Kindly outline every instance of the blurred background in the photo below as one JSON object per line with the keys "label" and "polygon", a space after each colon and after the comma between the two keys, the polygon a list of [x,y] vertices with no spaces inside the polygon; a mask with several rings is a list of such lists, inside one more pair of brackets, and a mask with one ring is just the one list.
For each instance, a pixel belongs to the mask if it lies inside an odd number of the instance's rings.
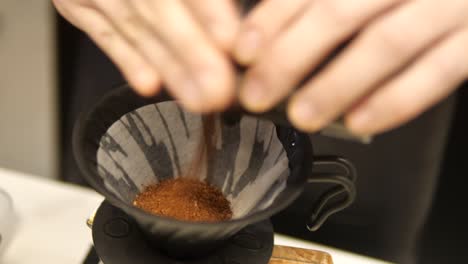
{"label": "blurred background", "polygon": [[[105,93],[124,81],[120,74],[112,64],[85,35],[69,24],[56,13],[50,0],[0,0],[0,167],[26,172],[41,177],[65,180],[85,184],[80,177],[73,158],[71,146],[71,137],[74,123],[79,113]],[[79,65],[88,65],[80,68]]]}
{"label": "blurred background", "polygon": [[57,80],[55,15],[48,0],[0,0],[0,161],[0,166],[30,173],[43,177],[58,178],[59,158],[59,123],[58,119],[59,99]]}
{"label": "blurred background", "polygon": [[[71,154],[71,136],[74,123],[79,113],[88,107],[103,94],[123,82],[122,77],[109,60],[101,53],[96,57],[97,49],[88,38],[56,15],[49,0],[0,0],[0,167],[16,170],[47,178],[69,181],[85,185],[79,174]],[[458,102],[455,116],[453,120],[444,157],[444,161],[429,219],[422,233],[424,263],[437,263],[438,257],[442,261],[457,253],[466,255],[463,244],[455,241],[467,233],[462,214],[466,204],[466,187],[468,183],[468,166],[466,153],[468,128],[467,88],[460,88],[457,98]],[[90,65],[84,68],[76,66],[81,64]],[[77,87],[81,87],[80,94],[76,94]],[[431,130],[424,133],[430,134]],[[308,234],[304,238],[312,236]]]}

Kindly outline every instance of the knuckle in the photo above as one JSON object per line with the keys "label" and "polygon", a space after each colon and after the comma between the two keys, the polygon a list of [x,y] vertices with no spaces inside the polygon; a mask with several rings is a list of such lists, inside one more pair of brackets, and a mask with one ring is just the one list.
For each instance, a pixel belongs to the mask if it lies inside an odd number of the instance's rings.
{"label": "knuckle", "polygon": [[114,38],[116,33],[111,29],[106,27],[105,29],[104,27],[102,28],[96,29],[94,34],[93,34],[96,39],[100,42],[104,44],[108,44],[112,42]]}
{"label": "knuckle", "polygon": [[142,24],[141,21],[140,17],[135,13],[133,12],[126,12],[123,16],[122,21],[123,19],[124,25],[127,25],[132,28],[138,27]]}
{"label": "knuckle", "polygon": [[123,21],[122,26],[124,32],[129,42],[133,45],[135,45],[140,41],[142,33],[143,26],[141,22],[139,17],[134,13],[127,13],[123,16],[122,21]]}
{"label": "knuckle", "polygon": [[383,48],[388,55],[393,56],[402,56],[408,54],[410,51],[410,45],[407,43],[411,43],[411,34],[407,32],[402,32],[402,29],[400,27],[396,27],[390,24],[386,25],[382,25],[373,29],[369,34],[371,38],[375,39]]}
{"label": "knuckle", "polygon": [[[106,0],[78,0],[82,5],[86,5],[90,6],[91,5],[95,7],[100,7],[98,8],[105,7],[106,5]],[[108,2],[107,4],[109,4]]]}

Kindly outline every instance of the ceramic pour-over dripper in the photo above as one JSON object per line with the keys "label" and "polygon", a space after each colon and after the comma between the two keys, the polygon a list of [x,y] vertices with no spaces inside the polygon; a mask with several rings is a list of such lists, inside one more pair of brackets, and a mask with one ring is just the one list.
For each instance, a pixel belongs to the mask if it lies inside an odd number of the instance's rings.
{"label": "ceramic pour-over dripper", "polygon": [[[318,210],[313,213],[315,224],[319,225],[328,215],[349,205],[354,198],[354,187],[351,179],[344,177],[312,177],[311,170],[313,161],[311,145],[307,136],[299,133],[290,128],[278,127],[270,121],[244,115],[237,124],[226,125],[219,120],[216,124],[218,133],[212,135],[216,143],[209,160],[202,164],[200,172],[196,177],[218,187],[232,204],[233,220],[215,223],[201,223],[185,222],[150,214],[132,205],[134,198],[147,186],[165,179],[187,176],[186,172],[190,169],[202,137],[202,116],[186,112],[167,96],[161,95],[157,98],[147,99],[138,96],[127,87],[122,87],[109,94],[79,120],[74,137],[74,150],[79,165],[87,181],[111,203],[122,210],[133,218],[153,244],[172,255],[181,256],[191,256],[210,250],[248,225],[264,220],[288,206],[299,196],[308,181],[321,181],[338,183],[338,187],[325,194],[317,206]],[[326,203],[332,198],[343,194],[347,194],[331,207],[326,209]],[[351,170],[344,164],[345,169],[353,175]],[[326,213],[321,215],[323,209]]]}

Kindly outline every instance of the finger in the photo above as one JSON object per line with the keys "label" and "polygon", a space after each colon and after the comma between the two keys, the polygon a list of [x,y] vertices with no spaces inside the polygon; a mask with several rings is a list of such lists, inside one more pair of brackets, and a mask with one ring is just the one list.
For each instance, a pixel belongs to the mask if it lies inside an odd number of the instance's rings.
{"label": "finger", "polygon": [[96,6],[115,26],[130,44],[142,54],[151,65],[157,70],[169,91],[185,108],[195,111],[199,111],[203,106],[199,90],[188,75],[188,71],[161,41],[146,22],[126,0],[93,0]]}
{"label": "finger", "polygon": [[79,27],[79,24],[75,17],[72,14],[67,7],[68,6],[72,5],[71,3],[66,0],[52,0],[53,4],[60,15],[64,17],[69,22],[76,27]]}
{"label": "finger", "polygon": [[[440,6],[437,1],[412,1],[380,19],[371,25],[339,56],[314,79],[310,82],[292,98],[290,109],[290,116],[295,124],[308,131],[317,131],[335,119],[355,102],[375,88],[384,80],[397,72],[423,51],[459,25],[462,17],[453,5]],[[438,23],[433,23],[434,19]]]}
{"label": "finger", "polygon": [[385,85],[360,104],[357,108],[347,115],[346,121],[348,127],[357,133],[362,134],[373,134],[382,132],[396,127],[412,119],[447,96],[455,90],[459,84],[468,78],[468,54],[465,49],[468,45],[468,29],[464,31],[453,35],[437,46],[418,61],[400,76]]}
{"label": "finger", "polygon": [[319,0],[314,2],[302,16],[270,46],[263,52],[247,75],[247,79],[241,90],[240,98],[247,109],[257,112],[266,111],[277,103],[295,87],[307,73],[312,71],[322,60],[342,42],[351,36],[371,18],[399,1],[395,0],[384,0],[376,1],[362,0],[358,1],[336,0]]}
{"label": "finger", "polygon": [[164,1],[156,0],[148,0],[144,1],[133,1],[134,6],[144,18],[146,22],[150,24],[165,46],[184,67],[189,74],[186,75],[199,93],[197,96],[200,100],[199,108],[192,110],[201,111],[213,111],[222,109],[228,106],[231,102],[234,96],[234,79],[232,67],[222,52],[217,49],[194,19],[185,5],[179,0]]}
{"label": "finger", "polygon": [[185,0],[184,3],[188,6],[207,34],[213,39],[219,47],[225,51],[229,51],[232,47],[237,33],[240,22],[240,16],[233,0],[205,0],[202,5],[199,0]]}
{"label": "finger", "polygon": [[252,63],[264,46],[277,36],[294,18],[300,14],[311,1],[309,0],[294,0],[292,1],[276,0],[261,1],[251,12],[242,24],[242,27],[235,47],[234,54],[239,63],[246,65]]}
{"label": "finger", "polygon": [[90,37],[110,58],[117,66],[130,84],[139,94],[146,96],[151,96],[158,92],[160,88],[160,78],[151,65],[146,62],[143,58],[116,30],[106,18],[97,12],[91,9],[77,6],[72,9],[65,11],[81,29],[83,29]]}

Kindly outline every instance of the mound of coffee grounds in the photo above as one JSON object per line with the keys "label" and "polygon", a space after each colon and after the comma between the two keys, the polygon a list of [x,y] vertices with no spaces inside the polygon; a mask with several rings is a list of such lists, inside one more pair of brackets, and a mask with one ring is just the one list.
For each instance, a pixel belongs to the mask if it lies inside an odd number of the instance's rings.
{"label": "mound of coffee grounds", "polygon": [[160,215],[184,221],[199,222],[216,222],[228,220],[232,218],[232,214],[230,202],[226,199],[220,190],[206,183],[199,180],[187,178],[178,178],[163,181],[157,184],[146,187],[143,192],[136,197],[133,205],[155,215]]}

